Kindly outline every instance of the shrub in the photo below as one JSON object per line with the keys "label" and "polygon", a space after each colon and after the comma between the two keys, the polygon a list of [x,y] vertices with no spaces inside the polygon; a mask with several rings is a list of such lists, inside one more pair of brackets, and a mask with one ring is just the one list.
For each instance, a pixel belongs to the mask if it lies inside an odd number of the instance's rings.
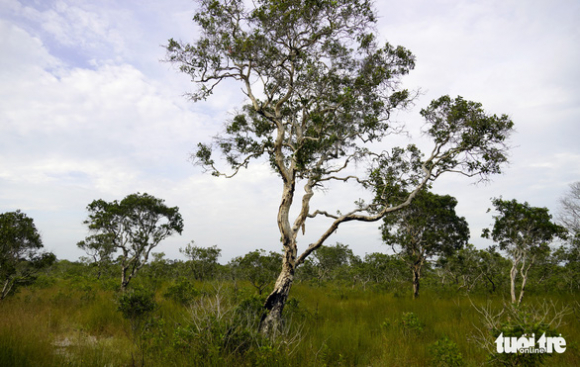
{"label": "shrub", "polygon": [[188,305],[193,301],[195,297],[199,296],[200,292],[194,288],[194,285],[192,281],[185,279],[180,279],[170,286],[163,295],[164,298],[172,300],[183,305]]}
{"label": "shrub", "polygon": [[137,337],[138,333],[141,329],[146,316],[156,309],[157,305],[154,299],[154,294],[151,292],[141,288],[137,288],[131,291],[123,293],[118,300],[118,309],[122,314],[124,318],[130,321],[134,337]]}
{"label": "shrub", "polygon": [[506,366],[534,366],[543,364],[547,357],[554,355],[550,353],[502,353],[498,353],[495,342],[500,335],[504,337],[515,337],[519,338],[525,335],[528,337],[534,335],[537,341],[544,333],[546,337],[559,335],[557,329],[561,324],[563,317],[570,312],[568,307],[559,308],[553,303],[544,302],[538,305],[518,305],[510,304],[504,305],[503,309],[494,312],[490,306],[475,309],[482,315],[484,322],[484,327],[476,337],[487,349],[489,353],[488,359],[490,364]]}
{"label": "shrub", "polygon": [[404,312],[402,316],[398,323],[401,328],[402,328],[404,333],[407,334],[411,332],[419,332],[423,331],[424,324],[420,321],[418,317],[412,312]]}
{"label": "shrub", "polygon": [[432,365],[440,367],[458,367],[466,365],[456,343],[446,337],[441,339],[430,345],[429,351],[432,356]]}

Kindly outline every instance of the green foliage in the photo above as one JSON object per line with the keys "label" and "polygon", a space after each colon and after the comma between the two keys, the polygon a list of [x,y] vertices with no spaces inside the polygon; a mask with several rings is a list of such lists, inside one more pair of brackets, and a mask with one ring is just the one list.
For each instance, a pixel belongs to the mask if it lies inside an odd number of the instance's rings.
{"label": "green foliage", "polygon": [[433,358],[432,362],[432,366],[443,367],[460,367],[465,366],[465,362],[462,356],[456,343],[445,336],[429,346],[429,350]]}
{"label": "green foliage", "polygon": [[190,304],[200,293],[199,291],[195,289],[193,282],[187,279],[181,278],[169,286],[163,295],[165,298],[170,299],[181,304],[186,305]]}
{"label": "green foliage", "polygon": [[509,271],[510,264],[509,260],[503,258],[494,246],[485,249],[477,249],[471,243],[454,253],[437,258],[437,266],[440,271],[439,275],[444,283],[448,284],[458,290],[468,293],[479,291],[486,291],[490,293],[494,293],[503,289],[509,282],[507,275]]}
{"label": "green foliage", "polygon": [[218,264],[217,259],[220,257],[221,251],[216,245],[206,248],[195,246],[192,240],[185,248],[180,248],[180,252],[186,256],[189,260],[184,264],[193,278],[197,280],[206,280],[213,279],[217,276],[218,270]]}
{"label": "green foliage", "polygon": [[494,115],[490,116],[485,113],[480,103],[465,100],[461,97],[453,99],[448,96],[444,96],[432,102],[428,108],[421,110],[421,114],[431,126],[426,132],[438,143],[444,143],[451,142],[458,143],[458,149],[465,151],[473,151],[477,155],[462,161],[458,160],[459,156],[453,154],[442,161],[440,170],[460,166],[467,173],[484,175],[501,173],[501,164],[507,162],[504,143],[508,133],[513,127],[513,123],[507,115],[498,116]]}
{"label": "green foliage", "polygon": [[8,212],[0,214],[0,301],[4,299],[11,294],[15,294],[19,287],[25,286],[34,283],[37,278],[38,274],[41,270],[50,266],[56,261],[56,256],[51,253],[40,253],[39,251],[43,246],[41,239],[32,219],[22,212],[18,210],[14,212]]}
{"label": "green foliage", "polygon": [[[482,237],[491,238],[499,245],[500,249],[506,251],[511,258],[512,266],[510,273],[512,302],[521,303],[529,270],[536,261],[546,258],[550,253],[549,243],[557,237],[566,238],[566,229],[552,222],[547,208],[531,207],[527,202],[523,204],[519,203],[514,199],[510,201],[494,198],[492,202],[498,214],[494,216],[494,225],[491,232],[488,228],[483,230]],[[516,281],[519,273],[521,278],[520,293],[516,300]]]}
{"label": "green foliage", "polygon": [[164,204],[164,200],[156,198],[150,195],[137,193],[129,195],[120,202],[116,200],[110,203],[103,200],[95,200],[87,206],[89,217],[84,222],[93,234],[77,245],[96,255],[99,262],[106,261],[115,251],[121,251],[120,262],[122,270],[121,288],[126,289],[130,281],[148,260],[151,250],[157,246],[163,239],[175,233],[181,234],[183,227],[183,221],[177,207],[169,207]]}
{"label": "green foliage", "polygon": [[353,266],[352,272],[353,280],[364,287],[369,283],[378,289],[387,290],[396,290],[409,281],[408,272],[408,264],[398,256],[379,253],[365,254],[364,260]]}
{"label": "green foliage", "polygon": [[[421,299],[414,301],[408,297],[394,299],[392,294],[347,285],[321,288],[303,284],[294,285],[294,296],[286,303],[284,324],[288,331],[273,341],[261,337],[255,325],[260,319],[264,298],[257,296],[250,285],[242,282],[210,283],[195,283],[206,292],[186,307],[161,297],[154,312],[146,314],[136,343],[115,303],[113,292],[100,289],[100,281],[88,275],[84,280],[95,292],[94,300],[87,302],[80,300],[80,289],[71,289],[78,279],[57,279],[49,288],[27,289],[1,303],[0,335],[0,365],[17,366],[128,366],[132,365],[159,366],[359,366],[452,365],[459,352],[466,365],[482,365],[489,361],[485,344],[474,339],[479,327],[485,332],[485,340],[493,343],[493,328],[482,328],[480,315],[472,305],[485,305],[487,300],[501,311],[502,299],[500,295],[472,295],[470,300],[458,293],[444,294],[427,289]],[[544,358],[544,365],[565,366],[579,365],[580,355],[575,341],[580,337],[579,319],[573,314],[566,313],[560,325],[551,324],[547,330],[556,330],[567,339],[567,351]],[[529,315],[545,316],[545,325],[554,318],[558,307],[547,313],[531,307],[546,298],[565,305],[575,305],[575,295],[555,293],[530,294],[526,310]],[[515,318],[504,311],[499,323],[515,322]],[[540,317],[527,316],[529,321],[540,323]],[[381,327],[382,321],[389,321],[391,326]],[[423,331],[415,327],[418,319]],[[447,343],[443,335],[457,345]],[[166,289],[169,284],[162,284],[161,289]]]}
{"label": "green foliage", "polygon": [[381,228],[384,242],[392,246],[400,246],[406,257],[410,257],[412,262],[438,255],[450,254],[462,247],[467,241],[469,237],[469,230],[468,225],[464,217],[458,217],[454,211],[458,201],[449,195],[441,196],[425,191],[420,191],[410,205],[384,217]]}
{"label": "green foliage", "polygon": [[[534,335],[537,341],[544,334],[547,336],[558,336],[559,334],[556,329],[559,325],[563,317],[568,311],[567,309],[557,310],[554,304],[550,305],[544,303],[542,307],[506,305],[502,313],[494,319],[492,323],[488,325],[494,341],[500,335],[507,337],[517,337]],[[552,353],[507,353],[499,353],[493,348],[489,356],[489,361],[495,365],[508,366],[535,366],[543,364],[548,357],[553,357]]]}
{"label": "green foliage", "polygon": [[243,360],[250,365],[261,366],[269,366],[273,362],[284,360],[287,355],[286,348],[295,345],[292,341],[284,338],[273,340],[266,338],[258,332],[258,327],[263,311],[264,299],[254,295],[243,299],[236,303],[232,303],[225,297],[223,289],[217,289],[215,295],[201,297],[191,307],[190,320],[177,328],[172,336],[172,347],[176,352],[185,357],[194,365],[238,365]]}
{"label": "green foliage", "polygon": [[550,242],[557,237],[565,238],[566,233],[566,229],[556,224],[551,221],[552,217],[549,213],[547,208],[543,208],[531,207],[527,202],[522,204],[518,202],[514,199],[510,201],[494,198],[492,202],[498,214],[494,216],[494,225],[491,232],[487,229],[483,231],[482,236],[485,238],[490,238],[499,244],[500,249],[508,251],[510,254],[520,251],[529,251],[540,250],[541,246]]}
{"label": "green foliage", "polygon": [[338,282],[352,282],[355,269],[362,263],[360,258],[353,253],[349,246],[339,243],[333,246],[328,246],[322,245],[314,251],[312,257],[304,262],[299,269],[298,277],[302,280],[309,280],[318,284],[323,284],[330,281]]}
{"label": "green foliage", "polygon": [[413,272],[413,281],[414,297],[418,296],[422,268],[426,261],[433,256],[449,255],[461,248],[469,240],[469,228],[465,218],[457,216],[455,210],[458,201],[450,196],[440,196],[424,190],[417,193],[411,204],[397,211],[388,214],[384,217],[381,229],[384,242],[394,248],[400,247],[399,254]]}
{"label": "green foliage", "polygon": [[393,320],[385,319],[381,325],[382,328],[387,330],[395,326],[402,334],[406,336],[415,335],[423,331],[425,326],[414,312],[403,312],[399,318]]}
{"label": "green foliage", "polygon": [[124,318],[131,320],[141,319],[156,309],[156,303],[154,299],[154,294],[144,289],[137,288],[131,291],[121,294],[118,300],[118,309],[122,314]]}
{"label": "green foliage", "polygon": [[83,241],[77,242],[77,246],[88,254],[87,262],[96,267],[96,274],[97,278],[100,278],[106,267],[110,266],[112,261],[112,257],[116,249],[114,245],[114,235],[111,233],[100,233],[102,234],[90,235]]}
{"label": "green foliage", "polygon": [[282,257],[281,253],[271,252],[267,256],[265,250],[255,250],[241,257],[234,258],[229,264],[235,274],[241,278],[248,280],[257,291],[261,295],[265,287],[273,283],[280,272]]}
{"label": "green foliage", "polygon": [[398,322],[399,326],[403,329],[404,333],[419,332],[423,331],[424,325],[419,319],[417,315],[412,312],[404,312]]}

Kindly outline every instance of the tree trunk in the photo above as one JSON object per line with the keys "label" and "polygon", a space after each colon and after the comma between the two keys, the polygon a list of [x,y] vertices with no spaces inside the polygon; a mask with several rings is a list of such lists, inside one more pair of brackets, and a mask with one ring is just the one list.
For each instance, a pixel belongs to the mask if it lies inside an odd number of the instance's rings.
{"label": "tree trunk", "polygon": [[[296,233],[291,227],[289,219],[289,212],[293,201],[295,186],[295,179],[294,174],[287,171],[284,166],[281,157],[277,154],[278,166],[284,179],[284,186],[281,203],[279,207],[277,221],[284,250],[284,255],[281,272],[276,282],[273,290],[267,298],[264,307],[266,312],[262,317],[259,328],[262,334],[271,338],[275,338],[280,328],[282,319],[282,312],[288,297],[293,281],[296,264],[297,246],[295,241]],[[301,211],[308,213],[308,201],[307,199]]]}
{"label": "tree trunk", "polygon": [[516,285],[517,269],[517,263],[514,261],[512,268],[510,272],[510,287],[511,299],[512,303],[516,304],[516,293],[515,289]]}
{"label": "tree trunk", "polygon": [[526,268],[526,266],[525,257],[520,270],[520,273],[522,277],[522,282],[518,299],[518,305],[521,304],[524,294],[524,289],[527,282],[528,274],[528,272],[534,261],[534,260],[533,256]]}
{"label": "tree trunk", "polygon": [[282,312],[288,297],[293,281],[295,269],[293,265],[286,261],[285,261],[283,265],[282,271],[277,280],[274,289],[270,294],[266,300],[265,305],[266,312],[262,317],[260,325],[260,332],[264,335],[271,337],[275,337],[280,328],[282,320]]}
{"label": "tree trunk", "polygon": [[5,282],[1,293],[0,294],[0,301],[5,299],[9,293],[12,288],[13,284],[13,282],[9,277]]}
{"label": "tree trunk", "polygon": [[495,283],[492,278],[488,275],[487,275],[485,276],[487,280],[488,280],[490,284],[491,282],[492,289],[490,293],[494,293],[496,291],[496,287]]}
{"label": "tree trunk", "polygon": [[121,291],[124,292],[125,292],[129,283],[129,281],[127,278],[126,273],[127,269],[123,266],[122,268],[121,285]]}
{"label": "tree trunk", "polygon": [[420,280],[421,274],[421,265],[416,263],[413,267],[413,299],[415,299],[419,297]]}

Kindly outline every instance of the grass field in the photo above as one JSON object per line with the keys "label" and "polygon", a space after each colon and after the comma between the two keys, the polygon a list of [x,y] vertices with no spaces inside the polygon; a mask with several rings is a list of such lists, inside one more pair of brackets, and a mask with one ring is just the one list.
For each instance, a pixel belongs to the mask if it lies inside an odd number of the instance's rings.
{"label": "grass field", "polygon": [[[490,354],[483,344],[483,338],[490,344],[494,338],[488,330],[483,316],[475,307],[499,311],[505,306],[503,296],[470,296],[430,291],[426,289],[419,299],[413,300],[410,295],[333,286],[316,287],[300,284],[294,286],[285,312],[287,321],[284,334],[273,342],[260,337],[255,331],[260,300],[249,286],[239,283],[195,283],[197,292],[190,304],[182,304],[163,296],[167,292],[168,284],[161,285],[154,296],[158,307],[145,318],[138,328],[118,311],[117,293],[95,285],[80,287],[72,281],[63,280],[42,288],[27,289],[0,304],[0,366],[301,366],[478,366],[486,363]],[[535,307],[536,314],[544,304],[545,322],[550,321],[554,314],[563,310],[562,321],[556,330],[566,339],[567,349],[563,354],[553,353],[543,363],[549,366],[580,366],[580,307],[577,297],[570,295],[529,295],[525,301],[526,307]]]}

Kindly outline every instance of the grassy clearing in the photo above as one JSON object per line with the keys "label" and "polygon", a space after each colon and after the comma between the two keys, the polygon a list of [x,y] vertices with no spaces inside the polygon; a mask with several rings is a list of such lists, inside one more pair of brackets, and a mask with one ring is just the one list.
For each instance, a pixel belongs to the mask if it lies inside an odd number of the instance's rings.
{"label": "grassy clearing", "polygon": [[[505,302],[500,296],[490,299],[484,296],[467,298],[461,295],[446,295],[426,290],[418,300],[392,293],[367,291],[350,288],[296,285],[285,312],[289,321],[286,339],[273,343],[263,340],[250,329],[256,319],[255,306],[261,302],[249,285],[241,283],[232,284],[200,283],[195,285],[199,292],[192,305],[183,305],[163,296],[167,286],[159,287],[155,299],[158,305],[137,339],[132,333],[129,321],[123,318],[117,308],[115,292],[94,287],[88,292],[77,289],[65,280],[41,289],[26,290],[0,304],[0,366],[214,366],[232,365],[243,366],[417,366],[440,365],[443,357],[468,366],[479,366],[487,361],[488,353],[477,340],[477,328],[484,329],[482,317],[471,304],[482,306],[489,302],[492,308],[500,309]],[[578,343],[580,339],[580,306],[574,295],[529,295],[526,304],[539,304],[548,299],[561,308],[566,306],[570,309],[558,330],[567,341],[567,352],[547,358],[546,366],[580,366]]]}

